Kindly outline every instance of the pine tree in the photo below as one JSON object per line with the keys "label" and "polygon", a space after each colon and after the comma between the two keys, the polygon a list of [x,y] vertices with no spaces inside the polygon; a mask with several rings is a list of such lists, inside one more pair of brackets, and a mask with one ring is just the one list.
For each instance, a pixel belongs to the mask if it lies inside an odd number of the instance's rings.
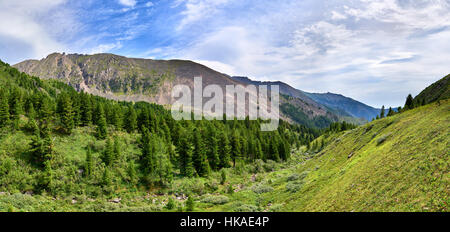
{"label": "pine tree", "polygon": [[3,91],[1,91],[0,94],[0,128],[4,127],[9,124],[10,117],[8,100],[7,97],[6,93]]}
{"label": "pine tree", "polygon": [[107,136],[107,125],[104,111],[102,105],[99,105],[98,110],[97,130],[97,131],[96,135],[98,139],[105,139]]}
{"label": "pine tree", "polygon": [[87,148],[85,164],[85,168],[84,172],[86,177],[88,177],[92,174],[93,170],[93,159],[90,146],[87,147]]}
{"label": "pine tree", "polygon": [[88,94],[82,93],[81,96],[81,103],[80,107],[81,113],[81,119],[82,125],[86,126],[90,124],[92,122],[93,118],[93,110],[92,103]]}
{"label": "pine tree", "polygon": [[114,160],[118,160],[120,158],[121,154],[121,149],[119,139],[116,137],[114,140]]}
{"label": "pine tree", "polygon": [[153,140],[149,131],[146,127],[143,127],[142,132],[141,146],[142,150],[142,158],[141,158],[143,165],[145,171],[147,175],[151,175],[155,170],[156,161],[155,160],[155,144],[156,146],[154,139]]}
{"label": "pine tree", "polygon": [[206,176],[210,173],[210,169],[209,164],[206,158],[205,149],[205,145],[204,147],[202,136],[201,138],[201,133],[196,129],[194,129],[194,146],[193,159],[194,167],[199,176],[203,176],[202,177]]}
{"label": "pine tree", "polygon": [[231,157],[230,159],[231,151],[231,147],[230,147],[228,138],[225,133],[226,132],[222,132],[220,135],[219,146],[220,166],[222,168],[228,168],[230,165]]}
{"label": "pine tree", "polygon": [[192,156],[193,151],[192,150],[192,145],[189,141],[186,136],[181,136],[179,140],[180,140],[178,148],[178,151],[180,163],[180,172],[183,176],[192,177],[193,177],[194,173],[194,169],[193,165]]}
{"label": "pine tree", "polygon": [[278,142],[276,138],[274,138],[270,140],[269,147],[270,159],[274,160],[274,161],[278,162],[280,159],[278,148]]}
{"label": "pine tree", "polygon": [[72,101],[71,101],[69,96],[65,94],[61,94],[60,97],[58,104],[58,108],[59,108],[58,112],[60,116],[61,122],[63,129],[66,134],[71,134],[72,131],[74,127],[74,113],[72,107]]}
{"label": "pine tree", "polygon": [[256,142],[256,147],[255,158],[258,159],[262,160],[263,158],[263,153],[261,143],[259,139],[257,139]]}
{"label": "pine tree", "polygon": [[108,138],[106,142],[105,150],[103,152],[102,157],[102,161],[108,166],[112,164],[114,160],[114,147],[112,143],[110,138]]}
{"label": "pine tree", "polygon": [[126,114],[125,123],[125,127],[127,131],[127,132],[131,133],[135,131],[137,128],[137,115],[135,110],[134,107],[130,106],[129,106]]}
{"label": "pine tree", "polygon": [[412,95],[410,93],[407,97],[404,108],[406,110],[412,109],[414,108],[414,104]]}
{"label": "pine tree", "polygon": [[384,118],[385,116],[385,106],[383,105],[380,112],[380,118]]}
{"label": "pine tree", "polygon": [[241,149],[241,140],[236,131],[235,130],[232,136],[231,145],[231,157],[233,161],[233,167],[237,166],[236,165],[236,160],[240,158],[242,150]]}
{"label": "pine tree", "polygon": [[391,106],[388,111],[387,117],[388,116],[389,117],[395,114],[394,110],[393,110]]}

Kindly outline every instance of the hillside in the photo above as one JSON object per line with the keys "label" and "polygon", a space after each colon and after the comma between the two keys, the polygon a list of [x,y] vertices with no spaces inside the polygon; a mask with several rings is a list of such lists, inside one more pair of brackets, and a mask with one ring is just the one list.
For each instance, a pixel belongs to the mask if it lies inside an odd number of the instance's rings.
{"label": "hillside", "polygon": [[[218,72],[195,62],[183,60],[158,60],[129,58],[112,54],[101,54],[89,55],[52,53],[42,60],[26,60],[13,66],[23,72],[46,79],[56,79],[64,82],[72,86],[77,90],[111,99],[129,101],[144,101],[164,105],[172,105],[171,90],[175,85],[183,84],[193,88],[193,78],[199,76],[203,77],[203,85],[216,84],[225,89],[225,85],[250,84],[244,80],[240,80]],[[281,109],[290,109],[281,111],[281,118],[289,122],[315,127],[323,128],[338,120],[347,120],[352,122],[361,123],[359,120],[351,119],[351,115],[344,115],[345,118],[321,104],[313,100],[302,92],[280,82],[269,83],[269,85],[276,84],[280,85],[280,93],[296,99],[286,98],[281,99],[282,104],[288,104]]]}
{"label": "hillside", "polygon": [[418,95],[414,98],[414,102],[417,104],[429,104],[429,103],[450,98],[450,75],[447,75],[447,76],[434,83],[425,89]]}
{"label": "hillside", "polygon": [[[310,93],[299,90],[283,82],[268,82],[254,81],[246,77],[233,76],[232,79],[248,84],[259,85],[280,85],[280,92],[284,95],[304,100],[305,104],[316,104],[321,105],[322,108],[327,110],[330,114],[338,116],[342,120],[350,121],[359,124],[363,124],[367,121],[369,121],[376,117],[380,113],[380,109],[374,108],[350,98],[344,96],[339,94],[329,93],[320,94],[318,93]],[[356,120],[358,119],[364,119],[362,120]],[[353,118],[355,119],[348,119]]]}
{"label": "hillside", "polygon": [[233,200],[226,204],[210,208],[206,210],[234,210],[238,204],[252,210],[303,211],[449,211],[450,195],[450,128],[450,100],[443,100],[440,104],[434,103],[385,118],[337,135],[322,136],[318,141],[325,139],[327,144],[321,152],[307,151],[298,151],[291,166],[286,166],[281,170],[269,173],[257,174],[256,182],[249,181],[243,184],[242,190],[233,195]]}
{"label": "hillside", "polygon": [[306,93],[307,97],[308,96],[317,102],[338,111],[342,111],[348,114],[349,116],[357,118],[362,118],[368,121],[370,121],[378,115],[380,114],[380,109],[374,108],[350,98],[344,96],[339,94],[329,93]]}

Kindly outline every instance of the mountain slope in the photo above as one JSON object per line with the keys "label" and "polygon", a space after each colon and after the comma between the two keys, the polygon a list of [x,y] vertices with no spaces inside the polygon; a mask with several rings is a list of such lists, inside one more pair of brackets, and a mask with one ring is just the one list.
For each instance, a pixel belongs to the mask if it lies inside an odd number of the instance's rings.
{"label": "mountain slope", "polygon": [[[110,54],[103,54],[87,55],[54,53],[41,60],[27,60],[13,66],[26,73],[46,79],[58,79],[72,86],[77,90],[117,100],[134,101],[143,101],[155,103],[162,105],[169,105],[174,102],[171,96],[171,91],[174,85],[183,84],[193,88],[194,77],[201,76],[203,80],[203,86],[213,84],[220,85],[224,90],[226,85],[235,85],[239,84],[246,85],[243,81],[237,80],[204,66],[191,61],[179,60],[157,60],[129,58]],[[280,85],[281,93],[288,93],[296,98],[295,101],[282,97],[281,101],[292,106],[290,110],[281,112],[281,118],[290,122],[294,122],[313,127],[323,127],[339,119],[338,115],[330,111],[301,92],[281,82],[276,82]],[[302,120],[298,120],[298,115],[303,115]]]}
{"label": "mountain slope", "polygon": [[314,100],[322,104],[331,108],[339,111],[343,111],[353,117],[359,118],[363,118],[369,121],[376,117],[380,113],[380,109],[377,109],[352,99],[339,94],[329,93],[304,93],[308,96]]}
{"label": "mountain slope", "polygon": [[447,76],[436,82],[431,85],[425,89],[418,95],[414,98],[414,102],[419,103],[423,103],[427,104],[433,102],[450,98],[450,75],[447,75]]}
{"label": "mountain slope", "polygon": [[[299,152],[287,168],[267,174],[259,174],[256,183],[247,182],[228,204],[209,208],[207,210],[229,211],[235,209],[237,205],[245,205],[247,209],[257,208],[254,202],[260,202],[259,206],[269,210],[290,211],[449,211],[450,195],[450,128],[450,100],[443,100],[440,105],[435,103],[404,112],[384,119],[375,121],[352,130],[319,138],[319,143],[323,138],[328,145],[319,153],[309,153]],[[266,191],[262,193],[254,190],[263,186]]]}
{"label": "mountain slope", "polygon": [[[292,87],[285,83],[281,82],[268,82],[254,81],[246,77],[241,77],[235,76],[231,79],[245,83],[250,84],[259,85],[263,84],[268,85],[279,85],[281,93],[295,98],[304,99],[310,105],[312,101],[316,104],[322,105],[322,108],[325,108],[334,114],[343,117],[351,117],[368,120],[369,121],[374,118],[379,114],[380,110],[369,106],[355,100],[338,94],[330,93],[318,94],[320,93],[310,93],[299,90]],[[358,121],[362,124],[364,122]]]}

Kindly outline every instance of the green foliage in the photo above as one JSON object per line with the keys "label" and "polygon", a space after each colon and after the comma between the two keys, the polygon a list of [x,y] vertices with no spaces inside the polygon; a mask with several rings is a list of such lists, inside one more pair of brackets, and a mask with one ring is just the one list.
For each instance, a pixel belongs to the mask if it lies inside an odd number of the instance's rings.
{"label": "green foliage", "polygon": [[192,196],[188,196],[188,198],[186,202],[186,210],[187,212],[191,212],[194,211],[195,203],[194,198]]}

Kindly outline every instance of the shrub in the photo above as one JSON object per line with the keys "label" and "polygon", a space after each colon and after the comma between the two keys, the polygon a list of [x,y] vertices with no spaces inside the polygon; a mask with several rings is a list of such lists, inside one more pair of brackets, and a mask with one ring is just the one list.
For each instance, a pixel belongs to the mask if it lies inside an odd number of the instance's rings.
{"label": "shrub", "polygon": [[391,134],[392,133],[387,133],[389,134],[386,134],[380,137],[377,141],[377,145],[379,145],[385,142],[387,139]]}
{"label": "shrub", "polygon": [[269,212],[280,212],[282,208],[283,205],[281,204],[275,204],[271,206],[270,205]]}
{"label": "shrub", "polygon": [[169,199],[167,205],[164,207],[169,210],[170,210],[174,209],[176,205],[175,206],[175,202],[172,197],[169,197]]}
{"label": "shrub", "polygon": [[266,193],[269,192],[273,191],[273,188],[271,186],[262,184],[256,184],[258,185],[253,185],[251,188],[252,191],[258,194]]}
{"label": "shrub", "polygon": [[224,204],[229,202],[229,198],[225,196],[220,195],[216,196],[212,195],[209,195],[202,199],[201,202],[205,203],[209,203],[217,205]]}
{"label": "shrub", "polygon": [[241,205],[240,205],[236,207],[235,207],[233,211],[236,212],[256,212],[258,211],[258,207],[253,205],[243,204]]}
{"label": "shrub", "polygon": [[300,177],[300,175],[296,173],[293,174],[287,177],[287,181],[294,181],[299,179]]}
{"label": "shrub", "polygon": [[295,181],[297,182],[291,182],[286,185],[286,190],[293,193],[299,191],[303,185],[303,183],[301,182]]}
{"label": "shrub", "polygon": [[275,161],[271,160],[267,160],[267,162],[263,164],[263,167],[266,172],[270,172],[275,170],[277,166],[277,163]]}

